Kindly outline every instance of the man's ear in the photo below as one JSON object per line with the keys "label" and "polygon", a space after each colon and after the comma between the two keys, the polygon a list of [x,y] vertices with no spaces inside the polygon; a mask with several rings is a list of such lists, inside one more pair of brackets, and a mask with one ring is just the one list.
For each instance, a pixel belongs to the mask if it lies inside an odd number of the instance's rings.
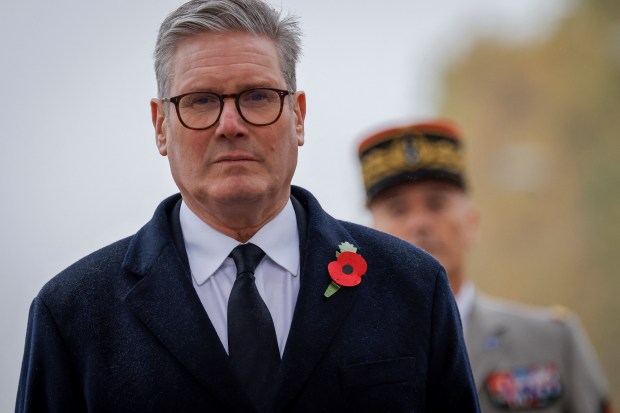
{"label": "man's ear", "polygon": [[302,146],[304,143],[304,138],[305,134],[304,123],[306,112],[306,96],[303,91],[295,92],[294,98],[294,102],[293,111],[295,119],[295,128],[298,142],[298,146]]}
{"label": "man's ear", "polygon": [[151,108],[152,120],[155,132],[156,142],[159,152],[163,156],[167,156],[168,153],[167,148],[167,130],[166,113],[164,109],[164,103],[159,99],[153,98],[150,102]]}

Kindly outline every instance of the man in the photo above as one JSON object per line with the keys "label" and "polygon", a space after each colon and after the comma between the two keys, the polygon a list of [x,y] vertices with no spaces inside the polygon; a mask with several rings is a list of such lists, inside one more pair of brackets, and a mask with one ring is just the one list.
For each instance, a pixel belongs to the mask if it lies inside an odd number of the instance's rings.
{"label": "man", "polygon": [[35,298],[31,308],[16,410],[20,412],[346,412],[474,412],[479,411],[456,306],[443,268],[430,255],[394,237],[328,216],[309,192],[291,185],[299,148],[304,142],[305,93],[296,89],[295,74],[300,34],[295,18],[283,18],[262,0],[199,0],[184,4],[163,21],[156,46],[155,61],[159,98],[150,101],[158,151],[168,157],[172,175],[181,193],[163,201],[150,221],[138,233],[85,257],[52,279]]}
{"label": "man", "polygon": [[461,133],[453,123],[443,120],[434,120],[381,131],[363,140],[358,147],[367,198],[367,205],[373,217],[374,227],[420,246],[436,257],[444,266],[458,303],[482,412],[517,410],[523,412],[560,412],[589,413],[606,411],[608,391],[596,358],[575,316],[566,312],[532,308],[491,298],[476,290],[466,274],[466,255],[477,239],[479,217],[468,198]]}

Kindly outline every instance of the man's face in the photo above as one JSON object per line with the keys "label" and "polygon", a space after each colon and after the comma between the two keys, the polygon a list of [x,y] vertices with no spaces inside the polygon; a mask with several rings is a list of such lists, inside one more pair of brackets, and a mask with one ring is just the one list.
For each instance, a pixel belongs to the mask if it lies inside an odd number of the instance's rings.
{"label": "man's face", "polygon": [[466,194],[454,184],[438,180],[427,180],[419,182],[403,184],[387,189],[376,196],[369,207],[374,221],[374,227],[417,245],[430,253],[442,263],[451,279],[462,279],[464,269],[466,254],[477,238],[478,226],[478,213],[474,211]]}
{"label": "man's face", "polygon": [[[268,200],[276,206],[288,199],[291,180],[296,167],[298,148],[304,141],[305,96],[302,91],[284,98],[283,112],[277,122],[268,126],[256,126],[249,124],[242,119],[236,109],[234,99],[226,99],[220,120],[207,130],[191,130],[182,126],[172,103],[166,112],[161,101],[154,99],[151,105],[158,147],[161,154],[168,157],[173,177],[187,204],[215,216],[216,209],[237,208]],[[266,38],[245,33],[203,33],[183,40],[177,46],[172,65],[169,96],[198,91],[205,91],[221,94],[237,93],[255,87],[287,88],[281,71],[279,59],[274,43]]]}

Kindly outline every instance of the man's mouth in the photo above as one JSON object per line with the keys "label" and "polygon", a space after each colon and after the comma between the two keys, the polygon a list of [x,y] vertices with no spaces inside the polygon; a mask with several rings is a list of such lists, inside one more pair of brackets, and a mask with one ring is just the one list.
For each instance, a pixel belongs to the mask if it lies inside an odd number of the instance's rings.
{"label": "man's mouth", "polygon": [[256,157],[251,154],[245,153],[232,153],[228,154],[222,155],[216,158],[214,163],[240,162],[246,162],[257,161]]}

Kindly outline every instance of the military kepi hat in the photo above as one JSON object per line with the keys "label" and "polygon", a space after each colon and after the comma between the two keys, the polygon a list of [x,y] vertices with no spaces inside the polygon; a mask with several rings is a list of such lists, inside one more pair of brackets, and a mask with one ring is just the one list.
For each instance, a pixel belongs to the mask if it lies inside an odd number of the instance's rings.
{"label": "military kepi hat", "polygon": [[454,123],[446,120],[433,120],[380,131],[362,140],[358,151],[368,203],[375,196],[383,190],[402,183],[433,179],[447,180],[466,190],[463,147],[460,130]]}

